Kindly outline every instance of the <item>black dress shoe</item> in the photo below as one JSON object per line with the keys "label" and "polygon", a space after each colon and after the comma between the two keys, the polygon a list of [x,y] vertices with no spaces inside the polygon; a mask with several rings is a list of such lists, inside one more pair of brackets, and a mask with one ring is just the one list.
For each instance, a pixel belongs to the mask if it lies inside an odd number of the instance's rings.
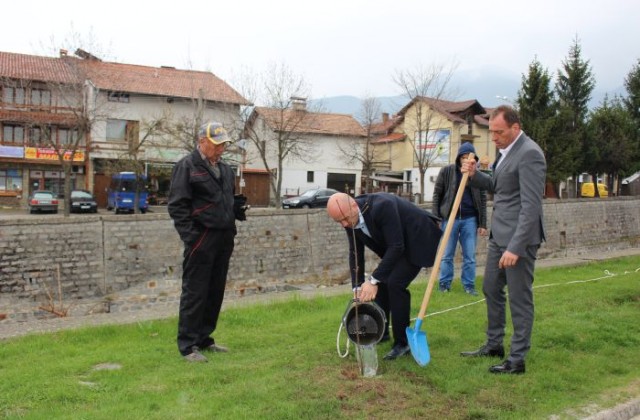
{"label": "black dress shoe", "polygon": [[513,362],[506,360],[501,364],[492,366],[488,369],[492,373],[517,374],[525,374],[525,365],[524,361],[518,362]]}
{"label": "black dress shoe", "polygon": [[391,351],[384,356],[384,360],[394,360],[398,358],[399,357],[409,354],[411,350],[409,346],[407,345],[395,345],[391,350]]}
{"label": "black dress shoe", "polygon": [[464,357],[496,357],[503,358],[505,354],[504,349],[502,346],[495,348],[489,348],[486,344],[479,349],[475,351],[461,352],[460,355]]}

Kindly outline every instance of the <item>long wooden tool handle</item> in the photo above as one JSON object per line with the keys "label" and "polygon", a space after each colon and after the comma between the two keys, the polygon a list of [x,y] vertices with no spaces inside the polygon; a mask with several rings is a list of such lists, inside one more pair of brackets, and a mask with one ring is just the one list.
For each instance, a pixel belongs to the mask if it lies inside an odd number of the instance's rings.
{"label": "long wooden tool handle", "polygon": [[[442,258],[445,251],[459,206],[462,199],[468,178],[468,173],[464,173],[461,180],[453,205],[451,209],[447,225],[444,233],[441,239],[437,252],[433,268],[432,268],[428,284],[418,316],[418,319],[422,320],[426,313],[426,311],[434,285],[439,273]],[[467,158],[471,160],[475,158],[474,154],[470,153]]]}

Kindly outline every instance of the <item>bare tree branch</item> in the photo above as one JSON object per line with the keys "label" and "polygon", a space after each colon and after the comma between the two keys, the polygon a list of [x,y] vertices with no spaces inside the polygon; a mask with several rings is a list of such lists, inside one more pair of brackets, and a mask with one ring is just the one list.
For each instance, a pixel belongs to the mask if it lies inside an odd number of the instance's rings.
{"label": "bare tree branch", "polygon": [[425,174],[427,170],[439,156],[441,151],[437,148],[432,139],[433,135],[443,126],[442,113],[442,106],[441,101],[450,100],[452,94],[449,85],[457,65],[453,63],[449,64],[436,63],[429,66],[418,66],[411,70],[398,70],[393,78],[394,82],[401,88],[403,92],[410,100],[409,104],[405,107],[404,132],[407,137],[413,144],[414,162],[420,172],[420,184],[421,200],[424,200],[425,184]]}

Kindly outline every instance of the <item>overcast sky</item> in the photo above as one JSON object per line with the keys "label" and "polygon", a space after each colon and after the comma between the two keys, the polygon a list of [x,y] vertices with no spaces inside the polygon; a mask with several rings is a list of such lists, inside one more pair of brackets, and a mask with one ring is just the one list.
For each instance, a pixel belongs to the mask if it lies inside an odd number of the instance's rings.
{"label": "overcast sky", "polygon": [[231,84],[242,65],[261,72],[269,63],[284,63],[311,85],[314,98],[343,95],[364,96],[391,96],[401,93],[391,78],[397,70],[435,63],[457,63],[457,71],[479,75],[502,75],[520,80],[535,56],[552,73],[559,68],[576,36],[580,39],[584,59],[589,59],[599,90],[616,90],[640,57],[640,0],[577,0],[493,1],[461,0],[457,1],[403,0],[388,1],[370,0],[211,0],[151,1],[23,0],[4,3],[0,31],[0,50],[30,54],[48,53],[72,32],[92,36],[112,60],[125,63],[211,71]]}

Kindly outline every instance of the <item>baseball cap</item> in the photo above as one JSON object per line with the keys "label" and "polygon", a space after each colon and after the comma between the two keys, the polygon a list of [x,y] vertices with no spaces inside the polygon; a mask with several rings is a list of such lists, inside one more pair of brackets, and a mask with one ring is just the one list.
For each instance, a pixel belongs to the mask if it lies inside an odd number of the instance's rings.
{"label": "baseball cap", "polygon": [[221,124],[217,122],[210,121],[200,126],[198,134],[198,138],[206,138],[215,145],[219,145],[223,143],[232,141],[228,136],[227,132]]}

